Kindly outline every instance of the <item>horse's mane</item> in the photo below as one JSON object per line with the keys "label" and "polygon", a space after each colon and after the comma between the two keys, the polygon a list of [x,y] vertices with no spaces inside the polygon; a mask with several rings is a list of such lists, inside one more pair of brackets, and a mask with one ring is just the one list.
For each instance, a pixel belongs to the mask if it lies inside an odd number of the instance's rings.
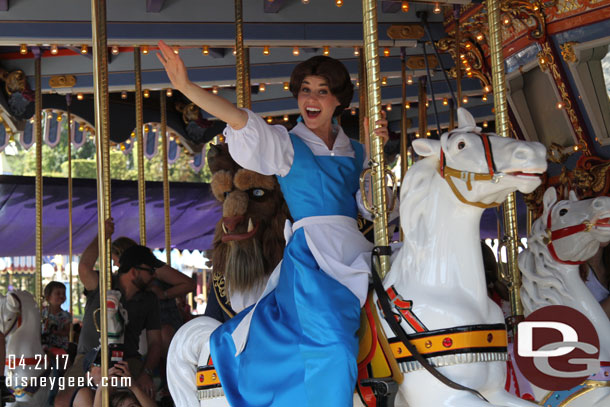
{"label": "horse's mane", "polygon": [[543,242],[543,237],[545,234],[545,227],[542,217],[535,221],[532,227],[532,233],[528,240],[528,250],[521,253],[519,257],[519,267],[522,273],[522,282],[521,297],[526,315],[541,307],[551,305],[565,304],[566,299],[572,299],[566,284],[562,279],[565,273],[562,269],[564,266],[554,260],[551,256],[546,246]]}
{"label": "horse's mane", "polygon": [[[430,203],[429,198],[433,191],[432,179],[438,165],[438,158],[431,156],[418,161],[407,171],[400,190],[400,216],[401,226],[405,234],[404,244],[393,264],[392,269],[419,269],[419,265],[428,257],[427,252],[430,234],[426,222],[426,218],[430,213]],[[398,272],[389,273],[387,282],[396,279],[406,278],[408,273]]]}
{"label": "horse's mane", "polygon": [[417,233],[411,233],[413,237],[417,236],[420,242],[426,242],[428,238],[424,222],[425,216],[430,214],[429,197],[433,189],[432,177],[437,173],[438,159],[436,156],[430,156],[415,163],[406,173],[400,193],[401,217],[401,225],[406,232],[413,231],[417,231]]}

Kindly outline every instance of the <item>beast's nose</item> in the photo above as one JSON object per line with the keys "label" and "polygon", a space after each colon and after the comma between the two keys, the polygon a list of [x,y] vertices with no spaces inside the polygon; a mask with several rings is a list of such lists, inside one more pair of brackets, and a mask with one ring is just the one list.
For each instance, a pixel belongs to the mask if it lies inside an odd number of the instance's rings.
{"label": "beast's nose", "polygon": [[244,216],[234,216],[230,217],[223,217],[222,219],[223,225],[224,230],[225,228],[225,233],[230,233],[234,232],[238,225],[244,220]]}

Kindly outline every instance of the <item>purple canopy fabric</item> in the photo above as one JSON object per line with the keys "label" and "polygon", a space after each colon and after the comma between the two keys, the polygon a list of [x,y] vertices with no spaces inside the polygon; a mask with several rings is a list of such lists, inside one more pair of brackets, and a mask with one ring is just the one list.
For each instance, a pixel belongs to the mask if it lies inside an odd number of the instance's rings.
{"label": "purple canopy fabric", "polygon": [[[172,247],[191,250],[207,250],[211,248],[215,225],[221,216],[222,208],[211,192],[209,184],[195,183],[170,183],[170,210]],[[0,256],[18,256],[35,255],[35,178],[1,175],[0,180]],[[43,255],[68,254],[68,187],[66,178],[45,178],[43,182]],[[80,254],[97,234],[97,200],[96,179],[73,179],[73,254]],[[114,237],[127,236],[139,242],[138,196],[137,183],[133,181],[112,181],[112,213],[115,223]],[[164,248],[164,219],[162,182],[146,182],[146,214],[147,246],[154,248]]]}

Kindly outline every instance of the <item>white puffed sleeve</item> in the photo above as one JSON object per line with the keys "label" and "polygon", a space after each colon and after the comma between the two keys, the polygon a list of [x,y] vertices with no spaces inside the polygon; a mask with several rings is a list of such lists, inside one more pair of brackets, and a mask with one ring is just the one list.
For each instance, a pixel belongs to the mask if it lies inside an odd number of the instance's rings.
{"label": "white puffed sleeve", "polygon": [[259,116],[246,109],[242,109],[248,113],[248,121],[243,128],[236,130],[227,125],[224,131],[224,135],[229,148],[229,152],[234,160],[244,168],[266,175],[276,175],[285,176],[290,170],[294,157],[294,150],[288,132],[283,125],[269,125]]}

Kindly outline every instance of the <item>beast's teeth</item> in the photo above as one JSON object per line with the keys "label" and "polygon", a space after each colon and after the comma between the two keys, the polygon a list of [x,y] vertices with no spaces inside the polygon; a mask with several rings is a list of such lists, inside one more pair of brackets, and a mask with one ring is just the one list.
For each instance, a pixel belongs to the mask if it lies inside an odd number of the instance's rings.
{"label": "beast's teeth", "polygon": [[249,219],[247,233],[251,232],[254,228],[253,223],[250,217]]}
{"label": "beast's teeth", "polygon": [[228,234],[228,232],[224,223],[221,223],[223,232],[226,234]]}

